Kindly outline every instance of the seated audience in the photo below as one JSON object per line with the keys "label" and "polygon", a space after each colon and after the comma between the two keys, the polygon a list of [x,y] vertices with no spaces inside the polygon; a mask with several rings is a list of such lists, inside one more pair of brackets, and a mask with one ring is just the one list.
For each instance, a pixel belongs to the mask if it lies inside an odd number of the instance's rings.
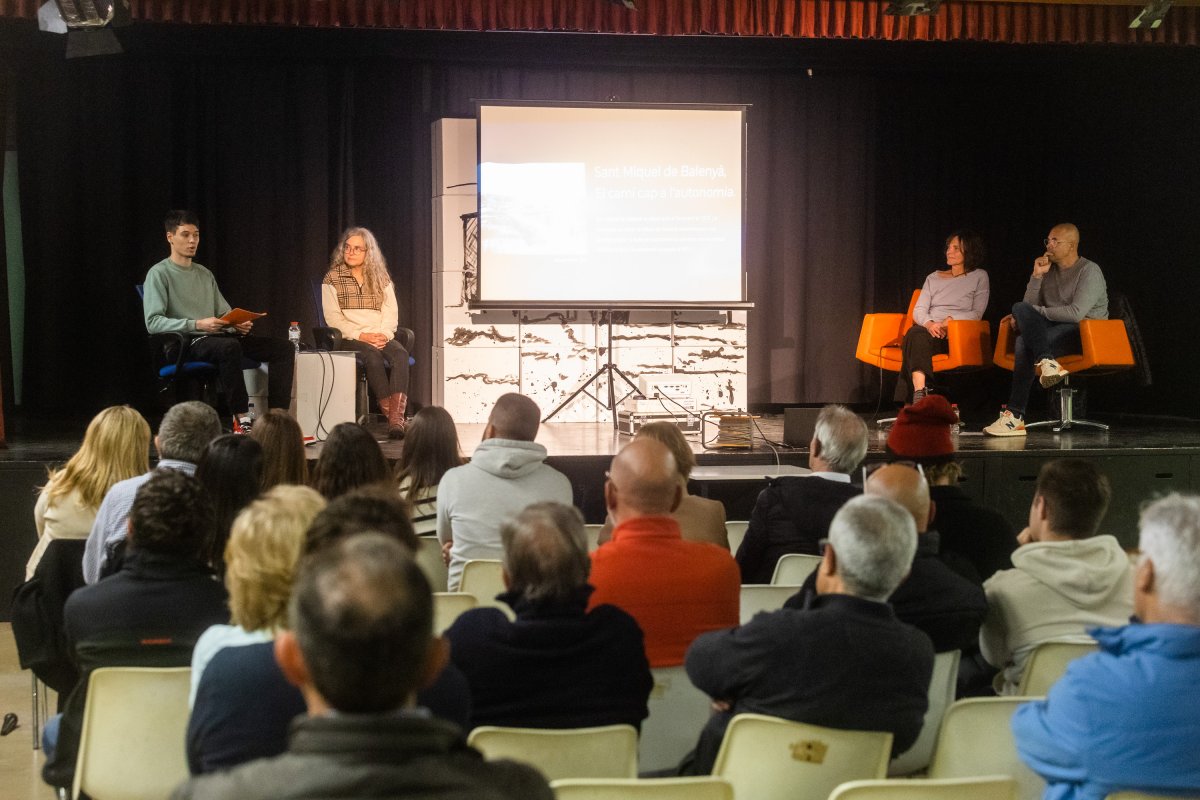
{"label": "seated audience", "polygon": [[347,422],[336,425],[324,443],[314,469],[312,479],[313,487],[328,500],[332,500],[351,490],[368,485],[388,483],[391,479],[391,472],[379,444],[363,426]]}
{"label": "seated audience", "polygon": [[471,690],[473,710],[470,727],[485,725],[548,728],[569,728],[619,724],[639,726],[648,713],[646,701],[653,684],[644,650],[641,630],[629,614],[608,604],[586,610],[593,589],[587,583],[590,566],[582,514],[573,507],[555,503],[533,504],[501,527],[507,592],[499,596],[517,615],[513,622],[498,608],[479,608],[463,613],[445,634],[450,643],[452,660],[465,674]]}
{"label": "seated audience", "polygon": [[465,463],[461,450],[454,421],[445,409],[437,406],[426,406],[413,416],[407,426],[403,451],[397,463],[397,479],[401,496],[411,505],[414,531],[419,535],[435,534],[437,525],[436,513],[438,489],[441,479],[446,472]]}
{"label": "seated audience", "polygon": [[[274,639],[283,625],[282,620],[268,640],[225,647],[212,655],[199,679],[188,734],[189,764],[193,774],[213,771],[285,752],[292,720],[304,712],[304,699],[299,690],[288,683],[274,659]],[[298,545],[306,555],[328,548],[357,533],[369,531],[395,539],[409,552],[415,552],[416,538],[412,530],[407,506],[388,485],[373,485],[345,493],[319,511]],[[418,702],[439,718],[466,727],[470,712],[470,692],[463,674],[452,665],[443,670],[434,683],[418,692]],[[281,575],[275,575],[270,592],[286,597],[293,587],[290,577],[284,585]],[[248,534],[254,534],[255,518],[247,518]],[[271,514],[275,507],[269,504],[257,510]]]}
{"label": "seated audience", "polygon": [[912,516],[896,503],[880,497],[863,497],[850,500],[834,517],[822,561],[816,572],[816,595],[806,607],[758,614],[747,625],[699,636],[687,653],[686,669],[694,685],[713,697],[715,712],[702,732],[688,773],[710,773],[729,721],[738,713],[759,713],[834,728],[893,732],[893,754],[902,753],[914,743],[922,728],[933,665],[933,649],[927,636],[901,621],[887,602],[908,571],[918,544]]}
{"label": "seated audience", "polygon": [[980,583],[997,571],[1011,566],[1010,556],[1016,545],[1015,530],[1001,514],[976,503],[957,485],[964,473],[961,463],[954,460],[954,444],[950,427],[959,420],[948,401],[941,395],[926,395],[924,399],[901,409],[889,433],[886,448],[892,455],[922,464],[929,487],[930,499],[935,511],[934,523],[939,537],[940,557],[966,577]]}
{"label": "seated audience", "polygon": [[[192,657],[191,692],[187,744],[189,764],[193,773],[205,772],[282,752],[283,742],[270,735],[279,708],[292,708],[289,719],[295,715],[292,688],[282,681],[275,683],[255,679],[256,673],[244,660],[246,645],[273,641],[278,630],[285,626],[287,604],[309,525],[325,505],[324,498],[308,487],[282,485],[272,489],[246,507],[235,519],[225,553],[225,581],[233,625],[212,625],[197,641]],[[207,675],[209,663],[222,656],[222,666],[214,676]],[[228,663],[240,667],[234,673],[223,670]]]}
{"label": "seated audience", "polygon": [[95,416],[87,427],[81,447],[61,469],[50,472],[47,482],[41,489],[34,511],[38,542],[26,566],[26,580],[31,579],[49,542],[56,539],[87,539],[103,499],[114,484],[148,472],[150,429],[145,419],[135,410],[127,406],[114,406],[105,409]]}
{"label": "seated audience", "polygon": [[1049,784],[1044,795],[1048,800],[1100,800],[1117,792],[1136,791],[1158,796],[1200,796],[1200,694],[1195,690],[1200,669],[1200,497],[1172,494],[1149,505],[1140,516],[1140,554],[1133,581],[1135,619],[1131,625],[1090,629],[1101,651],[1074,661],[1044,700],[1020,706],[1013,717],[1012,728],[1020,758]]}
{"label": "seated audience", "polygon": [[458,727],[430,717],[416,706],[416,691],[435,677],[448,657],[445,641],[432,635],[432,600],[427,579],[400,543],[379,534],[361,534],[332,545],[304,560],[289,608],[289,630],[281,631],[275,641],[275,655],[286,677],[303,693],[309,714],[293,725],[287,753],[189,780],[174,792],[175,800],[224,798],[240,800],[362,796],[550,800],[554,797],[544,778],[534,768],[506,761],[487,761],[467,745]]}
{"label": "seated audience", "polygon": [[[968,649],[976,646],[980,626],[987,609],[985,596],[981,586],[957,573],[938,557],[938,534],[929,527],[935,513],[930,503],[928,483],[919,471],[908,465],[896,463],[881,467],[869,475],[864,490],[865,494],[893,500],[908,510],[917,526],[918,534],[917,550],[908,575],[888,599],[899,619],[926,633],[934,644],[935,652]],[[816,575],[810,577],[800,592],[786,603],[785,607],[804,607],[805,595],[814,591]]]}
{"label": "seated audience", "polygon": [[[192,476],[207,444],[221,434],[219,417],[212,407],[198,401],[188,401],[172,406],[164,416],[154,441],[160,459],[155,469],[114,484],[104,497],[88,537],[83,560],[83,574],[86,583],[95,584],[102,576],[118,571],[128,526],[129,510],[140,487],[158,470],[173,469]],[[110,554],[118,556],[112,565],[107,564]]]}
{"label": "seated audience", "polygon": [[234,519],[261,491],[263,465],[263,453],[261,445],[251,437],[237,434],[225,434],[210,442],[197,466],[195,476],[205,486],[214,504],[215,530],[207,560],[219,576],[223,576],[225,570],[224,553]]}
{"label": "seated audience", "polygon": [[499,529],[501,522],[517,513],[531,503],[546,501],[572,504],[572,486],[565,476],[545,463],[548,451],[534,441],[539,428],[540,410],[532,400],[519,394],[510,393],[501,396],[493,407],[481,441],[469,463],[449,470],[443,475],[438,490],[436,531],[447,559],[449,590],[458,591],[463,564],[472,559],[500,559],[502,555]]}
{"label": "seated audience", "polygon": [[277,409],[271,409],[255,422],[250,435],[263,447],[263,464],[262,487],[264,491],[280,484],[304,486],[308,484],[307,459],[302,432],[296,420],[287,412]]}
{"label": "seated audience", "polygon": [[1048,462],[1041,468],[1027,526],[1018,537],[1021,546],[1012,554],[1013,568],[995,573],[985,584],[989,609],[980,633],[980,648],[987,662],[1002,670],[996,681],[1000,694],[1015,694],[1029,656],[1039,643],[1065,637],[1084,637],[1087,627],[1123,625],[1133,612],[1133,570],[1128,557],[1114,536],[1097,534],[1111,497],[1109,481],[1092,463],[1077,459],[1061,459]]}
{"label": "seated audience", "polygon": [[646,652],[651,668],[682,664],[687,648],[698,634],[738,624],[740,588],[737,566],[728,550],[712,544],[684,541],[678,522],[671,515],[683,496],[674,457],[665,445],[645,436],[628,444],[612,461],[609,479],[604,486],[607,509],[616,526],[612,538],[592,555],[591,583],[595,588],[589,607],[593,609],[609,603],[631,614],[643,631]]}
{"label": "seated audience", "polygon": [[[679,507],[670,515],[679,523],[684,540],[716,544],[728,550],[729,545],[724,506],[721,502],[688,494],[687,485],[690,475],[696,464],[695,456],[688,441],[675,423],[664,421],[646,423],[639,430],[635,438],[646,437],[659,441],[670,449],[675,459],[683,492]],[[613,523],[609,516],[600,532],[598,541],[602,544],[611,538]]]}
{"label": "seated audience", "polygon": [[779,557],[791,553],[818,555],[818,542],[825,537],[834,514],[850,499],[860,494],[862,489],[851,484],[850,474],[858,467],[867,452],[868,432],[863,420],[844,406],[830,405],[821,410],[810,445],[809,458],[810,476],[775,478],[760,494],[751,515],[745,536],[736,554],[741,573],[741,582],[747,584],[770,584]]}
{"label": "seated audience", "polygon": [[70,595],[64,611],[65,632],[81,670],[81,679],[67,701],[63,716],[48,723],[45,730],[46,759],[42,776],[51,786],[68,787],[72,784],[89,678],[93,669],[114,666],[174,667],[189,666],[195,641],[209,626],[229,620],[226,591],[203,559],[213,533],[213,511],[206,490],[195,478],[173,468],[158,471],[139,488],[129,513],[128,550],[120,571],[95,585],[82,588]]}

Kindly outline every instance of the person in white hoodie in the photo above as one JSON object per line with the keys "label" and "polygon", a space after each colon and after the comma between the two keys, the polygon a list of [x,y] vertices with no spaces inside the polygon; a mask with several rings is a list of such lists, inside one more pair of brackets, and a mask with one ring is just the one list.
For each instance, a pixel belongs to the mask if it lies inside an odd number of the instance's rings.
{"label": "person in white hoodie", "polygon": [[544,447],[534,442],[539,427],[540,409],[531,399],[516,393],[501,395],[493,408],[481,442],[475,450],[469,463],[446,471],[439,484],[437,502],[437,535],[449,566],[448,585],[450,591],[458,591],[464,562],[474,559],[502,559],[501,525],[529,505],[538,502],[555,502],[571,505],[573,501],[572,486],[564,475],[544,463],[548,453]]}
{"label": "person in white hoodie", "polygon": [[1115,536],[1096,535],[1112,495],[1109,481],[1093,464],[1079,459],[1063,459],[1047,462],[1041,469],[1027,527],[1018,535],[1019,548],[1012,554],[1013,569],[999,571],[984,583],[989,609],[980,633],[981,652],[988,663],[1001,670],[994,684],[1000,694],[1015,694],[1029,656],[1037,644],[1053,639],[1076,638],[1087,640],[1085,629],[1097,626],[1120,626],[1126,624],[1133,612],[1132,565]]}

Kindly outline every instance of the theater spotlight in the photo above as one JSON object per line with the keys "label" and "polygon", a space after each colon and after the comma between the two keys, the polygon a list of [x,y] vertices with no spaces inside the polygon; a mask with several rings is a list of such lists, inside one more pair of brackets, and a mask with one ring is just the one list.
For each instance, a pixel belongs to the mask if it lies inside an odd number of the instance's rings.
{"label": "theater spotlight", "polygon": [[614,5],[619,5],[631,11],[637,11],[636,0],[609,0]]}
{"label": "theater spotlight", "polygon": [[885,14],[895,16],[905,16],[936,15],[940,8],[942,0],[892,0],[884,11]]}
{"label": "theater spotlight", "polygon": [[1157,28],[1161,25],[1166,14],[1173,4],[1173,0],[1151,0],[1129,25],[1130,30],[1146,27],[1152,30]]}
{"label": "theater spotlight", "polygon": [[39,27],[43,30],[59,33],[65,31],[67,35],[66,58],[72,58],[99,55],[120,54],[123,50],[111,28],[130,24],[129,0],[48,0],[39,11]]}

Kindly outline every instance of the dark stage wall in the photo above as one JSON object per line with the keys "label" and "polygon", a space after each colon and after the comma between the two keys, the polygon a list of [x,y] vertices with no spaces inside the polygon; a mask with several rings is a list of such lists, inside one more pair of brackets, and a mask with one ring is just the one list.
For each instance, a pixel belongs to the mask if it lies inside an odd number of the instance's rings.
{"label": "dark stage wall", "polygon": [[[282,336],[290,318],[314,323],[309,283],[321,275],[340,228],[354,222],[376,231],[398,285],[402,320],[419,334],[418,360],[427,364],[431,325],[430,123],[443,116],[472,116],[472,98],[496,98],[750,103],[747,263],[750,284],[749,397],[751,404],[874,400],[879,375],[851,357],[863,312],[904,309],[909,294],[941,260],[942,239],[952,227],[975,226],[989,243],[993,322],[1018,298],[1050,225],[1069,219],[1082,228],[1082,252],[1103,266],[1111,287],[1129,294],[1147,338],[1155,385],[1098,384],[1090,409],[1188,415],[1200,388],[1200,370],[1174,364],[1200,286],[1199,185],[1200,53],[1195,48],[979,45],[510,34],[468,34],[137,26],[124,32],[125,56],[66,62],[61,38],[35,33],[27,23],[0,22],[0,100],[14,94],[28,282],[25,405],[84,414],[118,401],[154,402],[134,283],[167,252],[159,220],[169,206],[194,206],[203,220],[199,260],[213,269],[232,304],[267,310],[266,332]],[[1006,376],[997,371],[974,390],[999,402]],[[428,398],[428,376],[417,367],[413,394]]]}

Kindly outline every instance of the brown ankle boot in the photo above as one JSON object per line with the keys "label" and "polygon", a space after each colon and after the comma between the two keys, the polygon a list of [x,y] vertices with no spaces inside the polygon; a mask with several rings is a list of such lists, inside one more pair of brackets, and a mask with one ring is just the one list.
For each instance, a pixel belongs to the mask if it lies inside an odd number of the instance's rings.
{"label": "brown ankle boot", "polygon": [[384,409],[388,420],[389,428],[388,436],[392,439],[404,439],[406,424],[405,413],[407,402],[407,396],[403,393],[397,393],[381,400],[380,404]]}

